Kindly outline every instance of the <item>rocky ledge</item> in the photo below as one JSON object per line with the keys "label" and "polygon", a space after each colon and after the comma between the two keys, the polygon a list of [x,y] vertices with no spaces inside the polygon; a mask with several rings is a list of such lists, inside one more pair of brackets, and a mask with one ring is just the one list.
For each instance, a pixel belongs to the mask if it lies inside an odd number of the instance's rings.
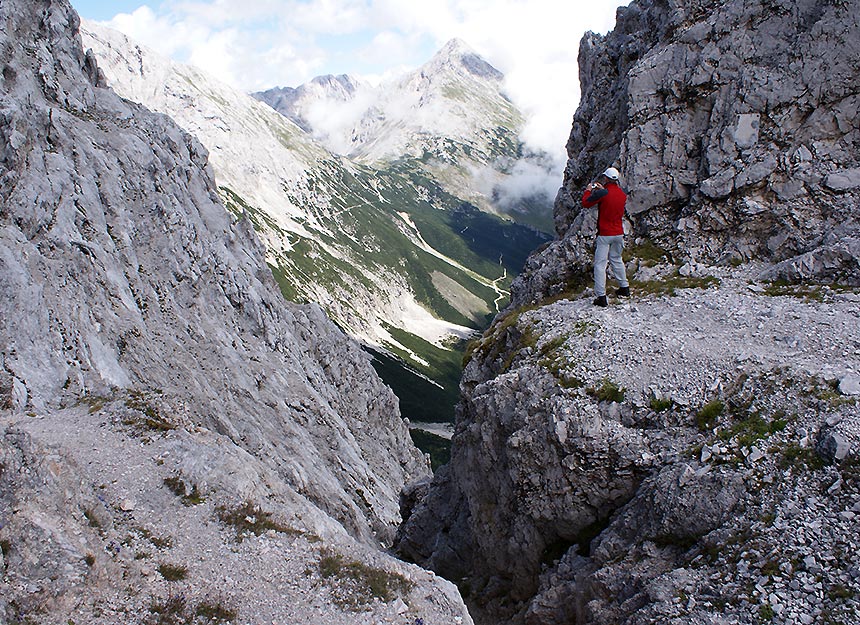
{"label": "rocky ledge", "polygon": [[478,623],[717,623],[771,622],[853,622],[860,614],[860,573],[855,558],[860,507],[860,292],[849,287],[798,287],[755,280],[764,267],[712,268],[688,264],[680,269],[659,261],[642,267],[633,283],[633,299],[616,299],[607,310],[592,307],[589,297],[570,293],[540,304],[507,311],[474,346],[465,374],[450,465],[429,484],[414,488],[403,501],[405,522],[398,546],[404,554],[462,585]]}
{"label": "rocky ledge", "polygon": [[[848,623],[860,621],[860,572],[856,560],[860,494],[860,245],[860,160],[860,6],[855,2],[732,0],[636,0],[618,11],[617,28],[606,36],[587,34],[579,46],[582,98],[567,145],[569,160],[554,209],[558,239],[533,255],[512,287],[512,305],[473,346],[464,376],[450,463],[429,482],[414,484],[402,497],[401,553],[459,583],[479,624],[584,624]],[[628,268],[634,298],[613,301],[607,310],[594,308],[584,289],[589,283],[597,212],[580,208],[581,189],[607,166],[616,166],[628,191]]]}

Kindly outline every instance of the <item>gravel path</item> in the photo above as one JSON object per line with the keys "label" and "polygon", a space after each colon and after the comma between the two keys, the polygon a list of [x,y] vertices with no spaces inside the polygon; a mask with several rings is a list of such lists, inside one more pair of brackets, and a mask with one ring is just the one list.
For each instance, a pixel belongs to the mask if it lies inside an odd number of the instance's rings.
{"label": "gravel path", "polygon": [[728,270],[711,267],[706,271],[720,282],[703,289],[676,289],[674,296],[641,294],[634,285],[632,299],[610,298],[610,307],[603,309],[592,306],[589,298],[565,300],[522,317],[536,320],[541,335],[550,340],[564,334],[584,333],[592,337],[589,347],[595,357],[575,363],[571,372],[589,383],[607,376],[622,386],[637,392],[646,406],[650,396],[664,394],[684,404],[702,400],[735,378],[743,368],[763,370],[781,367],[834,382],[860,375],[860,293],[816,289],[808,292],[822,302],[804,295],[766,295],[767,285],[754,282],[759,266]]}

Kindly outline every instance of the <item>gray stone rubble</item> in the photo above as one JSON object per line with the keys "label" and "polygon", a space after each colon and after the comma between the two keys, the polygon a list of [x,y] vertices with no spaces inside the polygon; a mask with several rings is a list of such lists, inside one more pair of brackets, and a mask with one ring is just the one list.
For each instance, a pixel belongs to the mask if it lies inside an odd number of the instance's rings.
{"label": "gray stone rubble", "polygon": [[[512,310],[498,320],[476,347],[465,374],[451,464],[416,496],[406,502],[399,546],[403,554],[470,588],[476,622],[550,623],[711,623],[711,612],[720,612],[723,623],[752,623],[773,609],[775,623],[795,623],[805,614],[817,620],[824,612],[845,623],[860,619],[856,510],[860,506],[857,455],[860,450],[860,407],[856,396],[847,393],[860,370],[860,293],[824,290],[819,302],[802,295],[771,295],[755,279],[761,267],[707,270],[720,282],[657,296],[634,293],[633,300],[617,300],[605,311],[593,307],[587,294],[532,309]],[[624,391],[622,399],[612,393],[612,384]]]}

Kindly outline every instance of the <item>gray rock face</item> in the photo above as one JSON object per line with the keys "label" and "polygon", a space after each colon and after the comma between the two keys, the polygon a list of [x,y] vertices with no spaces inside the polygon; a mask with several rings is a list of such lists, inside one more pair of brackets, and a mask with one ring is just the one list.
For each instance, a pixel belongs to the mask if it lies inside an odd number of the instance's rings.
{"label": "gray rock face", "polygon": [[[756,258],[783,261],[805,254],[832,256],[831,247],[858,233],[858,155],[860,151],[860,95],[860,30],[857,3],[711,1],[641,0],[619,10],[616,30],[605,36],[587,34],[580,46],[582,98],[567,146],[570,158],[554,209],[559,247],[582,249],[576,256],[586,258],[594,231],[579,201],[583,188],[604,168],[613,164],[622,172],[622,185],[629,191],[628,216],[633,237],[654,240],[680,257],[714,261]],[[571,253],[551,250],[531,262],[532,277],[523,279],[521,302],[559,289],[572,267],[549,272],[542,268]],[[808,278],[857,284],[857,252],[845,250],[851,260],[839,262],[837,271],[809,272]]]}
{"label": "gray rock face", "polygon": [[[368,358],[314,307],[285,306],[265,265],[262,247],[246,222],[233,223],[218,199],[202,147],[162,115],[158,117],[91,84],[97,71],[72,35],[78,19],[62,4],[50,4],[44,18],[32,10],[13,18],[16,32],[41,32],[44,43],[36,54],[7,46],[2,132],[7,139],[3,163],[2,298],[5,308],[2,335],[3,370],[13,379],[15,409],[47,410],[85,395],[110,395],[115,388],[156,389],[169,396],[183,398],[192,421],[227,434],[251,451],[287,460],[283,475],[333,509],[358,533],[364,533],[366,501],[336,494],[342,482],[365,481],[362,490],[372,494],[393,477],[385,511],[370,512],[371,525],[391,530],[397,517],[396,500],[403,478],[421,474],[423,464],[397,414],[396,399],[372,372]],[[362,440],[382,453],[362,455]],[[339,478],[328,467],[341,466]]]}
{"label": "gray rock face", "polygon": [[819,536],[828,551],[843,543],[858,544],[846,523],[860,494],[855,468],[860,431],[860,413],[849,383],[860,365],[856,294],[832,292],[821,303],[797,297],[775,297],[749,281],[761,270],[694,266],[689,273],[714,279],[709,289],[677,289],[675,296],[634,296],[598,310],[586,296],[512,310],[500,317],[476,345],[464,375],[450,465],[438,473],[423,498],[424,486],[412,493],[397,544],[403,554],[453,580],[463,580],[476,622],[526,624],[709,623],[717,604],[726,623],[755,623],[762,602],[782,611],[780,623],[829,610],[850,616],[860,607],[856,599],[814,598],[798,587],[823,574],[823,585],[860,588],[851,573],[851,558],[836,555],[823,567],[779,570],[779,564],[807,557]]}
{"label": "gray rock face", "polygon": [[[0,94],[0,407],[0,477],[4,498],[0,518],[6,578],[16,583],[3,587],[0,621],[25,618],[17,610],[26,603],[46,613],[66,614],[62,604],[123,579],[98,564],[109,539],[80,528],[87,523],[80,511],[105,509],[105,516],[89,524],[172,510],[157,498],[165,458],[184,458],[183,471],[209,492],[208,499],[264,501],[324,537],[340,536],[341,544],[373,546],[390,541],[399,520],[397,496],[404,483],[430,474],[427,462],[412,444],[392,392],[379,381],[366,355],[315,307],[286,304],[264,261],[264,251],[247,221],[233,222],[219,200],[204,148],[165,116],[153,114],[103,88],[93,56],[81,52],[78,17],[65,0],[5,1],[0,6]],[[138,479],[145,501],[118,494],[115,507],[96,503],[93,479],[108,482]],[[167,431],[186,443],[156,459],[146,449]],[[56,435],[74,416],[76,432],[93,434],[91,458],[72,435]],[[141,438],[125,455],[130,467],[139,461],[141,470],[128,473],[118,446],[133,434]],[[181,511],[158,522],[186,531]],[[114,445],[100,449],[95,431],[110,431]],[[88,466],[108,457],[102,477],[91,474]],[[120,607],[129,599],[118,587],[110,603]],[[121,569],[131,572],[137,566],[129,556]],[[86,550],[95,554],[93,564],[83,562]]]}

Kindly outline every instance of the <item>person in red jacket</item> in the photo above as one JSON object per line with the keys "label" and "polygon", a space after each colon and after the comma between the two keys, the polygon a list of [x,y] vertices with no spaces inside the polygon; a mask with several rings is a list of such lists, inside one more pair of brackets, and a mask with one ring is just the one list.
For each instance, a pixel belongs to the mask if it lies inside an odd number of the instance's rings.
{"label": "person in red jacket", "polygon": [[595,306],[607,307],[606,288],[606,265],[611,264],[613,274],[619,284],[616,295],[629,296],[629,284],[622,258],[623,242],[623,218],[627,196],[619,185],[619,171],[611,166],[603,172],[596,183],[589,184],[582,197],[582,204],[586,209],[598,205],[598,228],[593,270],[594,278]]}

